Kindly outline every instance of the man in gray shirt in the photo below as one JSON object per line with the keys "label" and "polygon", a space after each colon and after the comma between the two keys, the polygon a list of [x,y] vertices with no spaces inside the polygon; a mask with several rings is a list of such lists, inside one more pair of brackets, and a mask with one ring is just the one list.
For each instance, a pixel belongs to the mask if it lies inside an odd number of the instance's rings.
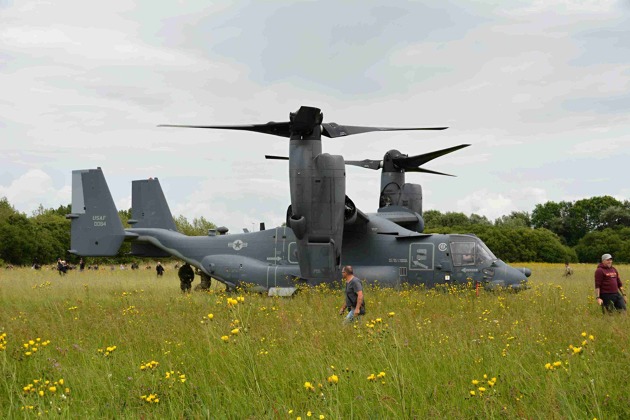
{"label": "man in gray shirt", "polygon": [[351,266],[344,266],[342,269],[342,277],[345,282],[345,301],[339,312],[341,316],[347,309],[348,313],[344,321],[349,322],[361,315],[365,314],[365,305],[362,285],[359,279],[353,275],[353,270]]}

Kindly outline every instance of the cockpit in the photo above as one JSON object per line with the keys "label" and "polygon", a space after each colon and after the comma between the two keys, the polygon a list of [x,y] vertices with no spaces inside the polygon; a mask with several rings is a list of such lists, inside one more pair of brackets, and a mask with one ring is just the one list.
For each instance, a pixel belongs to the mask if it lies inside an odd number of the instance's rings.
{"label": "cockpit", "polygon": [[451,241],[450,245],[453,264],[455,267],[470,266],[474,266],[495,261],[497,258],[483,242],[475,236],[451,235]]}

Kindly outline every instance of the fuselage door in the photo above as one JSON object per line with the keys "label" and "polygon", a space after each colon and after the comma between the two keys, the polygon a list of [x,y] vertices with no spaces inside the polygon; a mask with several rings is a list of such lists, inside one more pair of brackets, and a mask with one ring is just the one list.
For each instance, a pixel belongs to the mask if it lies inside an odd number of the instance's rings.
{"label": "fuselage door", "polygon": [[419,281],[429,285],[433,283],[434,269],[434,244],[425,242],[421,243],[413,243],[409,245],[409,264],[407,276],[409,281],[412,282]]}
{"label": "fuselage door", "polygon": [[452,276],[453,266],[449,250],[449,245],[445,242],[440,242],[437,247],[436,258],[435,256],[436,262],[434,280],[434,284],[442,284],[450,282]]}

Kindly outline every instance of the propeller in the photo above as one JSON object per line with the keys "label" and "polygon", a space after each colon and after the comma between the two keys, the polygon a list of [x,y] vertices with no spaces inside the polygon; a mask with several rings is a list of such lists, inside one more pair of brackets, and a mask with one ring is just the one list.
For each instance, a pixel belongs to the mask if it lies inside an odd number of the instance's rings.
{"label": "propeller", "polygon": [[[453,175],[444,173],[422,168],[420,166],[436,158],[469,146],[471,144],[464,144],[420,155],[410,156],[404,155],[394,149],[387,153],[384,160],[375,160],[369,159],[353,161],[346,160],[345,164],[376,170],[384,168],[387,161],[391,162],[393,167],[389,168],[389,172],[399,172],[403,170],[406,172],[419,172],[426,173],[449,176],[455,176]],[[271,160],[289,160],[287,156],[265,155],[265,158]]]}
{"label": "propeller", "polygon": [[379,131],[442,130],[449,127],[396,128],[390,127],[374,127],[358,126],[340,125],[336,123],[322,123],[323,119],[323,114],[319,108],[305,106],[301,106],[298,111],[290,113],[290,121],[286,122],[269,122],[265,124],[237,125],[181,125],[163,124],[158,127],[176,127],[210,129],[219,129],[230,130],[249,131],[273,135],[290,138],[292,134],[307,136],[311,134],[316,126],[321,126],[322,130],[321,135],[331,138],[343,137],[356,134]]}
{"label": "propeller", "polygon": [[460,145],[420,155],[410,156],[402,154],[396,150],[391,150],[387,152],[383,160],[375,160],[367,159],[359,161],[345,161],[346,164],[375,170],[383,168],[388,172],[418,172],[449,176],[455,176],[453,175],[422,168],[422,165],[436,158],[469,146],[469,143]]}

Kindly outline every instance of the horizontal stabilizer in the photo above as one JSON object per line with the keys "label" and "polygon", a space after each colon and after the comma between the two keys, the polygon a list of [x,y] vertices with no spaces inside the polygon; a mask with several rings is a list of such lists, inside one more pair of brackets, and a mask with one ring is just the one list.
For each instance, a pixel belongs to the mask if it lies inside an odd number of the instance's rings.
{"label": "horizontal stabilizer", "polygon": [[112,256],[116,255],[125,237],[125,233],[112,197],[101,168],[85,170],[76,170],[72,172],[72,213],[66,216],[71,222],[71,253],[83,256]]}

